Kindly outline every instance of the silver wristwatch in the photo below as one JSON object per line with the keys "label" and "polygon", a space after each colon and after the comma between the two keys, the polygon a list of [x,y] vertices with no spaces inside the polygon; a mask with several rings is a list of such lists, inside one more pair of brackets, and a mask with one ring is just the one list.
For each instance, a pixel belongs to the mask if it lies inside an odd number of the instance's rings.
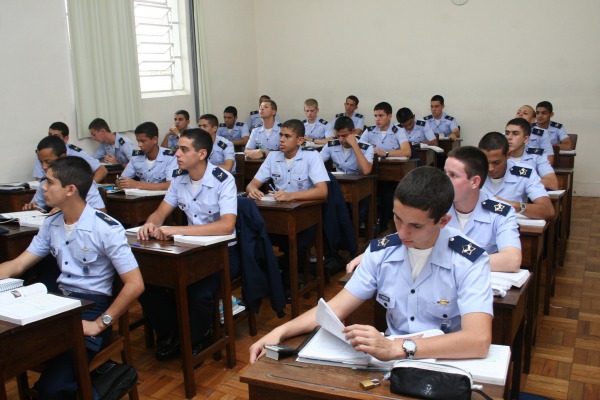
{"label": "silver wristwatch", "polygon": [[406,354],[406,359],[414,359],[414,356],[417,349],[416,343],[411,339],[405,339],[402,346]]}
{"label": "silver wristwatch", "polygon": [[528,205],[524,202],[520,202],[520,207],[519,214],[523,214],[526,210],[526,205]]}
{"label": "silver wristwatch", "polygon": [[101,317],[102,322],[105,326],[109,326],[112,325],[113,320],[112,316],[111,316],[107,314],[102,314]]}

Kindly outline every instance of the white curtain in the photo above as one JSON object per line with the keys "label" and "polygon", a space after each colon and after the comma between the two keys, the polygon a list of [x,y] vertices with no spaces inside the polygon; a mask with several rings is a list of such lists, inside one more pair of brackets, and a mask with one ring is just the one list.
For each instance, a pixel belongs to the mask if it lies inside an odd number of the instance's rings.
{"label": "white curtain", "polygon": [[68,16],[75,92],[78,138],[89,137],[88,125],[95,118],[99,117],[105,119],[113,131],[122,131],[133,130],[142,120],[142,107],[138,68],[134,13],[132,1],[118,0],[68,0]]}
{"label": "white curtain", "polygon": [[197,55],[198,81],[197,95],[196,94],[200,115],[206,113],[211,112],[209,77],[204,30],[204,19],[203,0],[193,0],[195,15],[194,15],[196,47]]}

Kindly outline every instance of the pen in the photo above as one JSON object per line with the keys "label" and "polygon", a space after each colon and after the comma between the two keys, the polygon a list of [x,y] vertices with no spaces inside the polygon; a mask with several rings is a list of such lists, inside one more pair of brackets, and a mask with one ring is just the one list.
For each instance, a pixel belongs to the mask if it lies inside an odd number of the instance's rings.
{"label": "pen", "polygon": [[306,366],[298,364],[282,362],[281,364],[284,365],[296,367],[302,368],[306,368]]}
{"label": "pen", "polygon": [[269,184],[269,188],[270,187],[272,191],[276,192],[277,190],[275,186],[273,184]]}
{"label": "pen", "polygon": [[379,367],[361,366],[357,366],[352,368],[354,370],[363,370],[370,371],[385,372],[389,372],[391,368]]}
{"label": "pen", "polygon": [[46,214],[47,212],[46,210],[38,206],[34,206],[36,207],[34,208],[42,213]]}

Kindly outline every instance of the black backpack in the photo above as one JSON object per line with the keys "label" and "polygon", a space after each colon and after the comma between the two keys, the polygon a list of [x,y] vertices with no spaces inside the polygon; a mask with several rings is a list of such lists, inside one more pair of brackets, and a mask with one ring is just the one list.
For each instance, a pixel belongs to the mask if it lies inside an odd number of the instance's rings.
{"label": "black backpack", "polygon": [[94,391],[98,394],[100,400],[117,400],[122,398],[137,382],[138,376],[134,367],[130,365],[120,364],[109,360],[94,370],[91,374],[91,380]]}

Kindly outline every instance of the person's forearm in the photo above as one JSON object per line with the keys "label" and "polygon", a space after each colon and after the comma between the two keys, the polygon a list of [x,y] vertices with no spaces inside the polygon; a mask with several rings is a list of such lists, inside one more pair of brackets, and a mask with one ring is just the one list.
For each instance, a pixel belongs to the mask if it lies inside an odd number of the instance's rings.
{"label": "person's forearm", "polygon": [[167,181],[163,182],[158,182],[154,183],[150,182],[138,182],[138,185],[137,185],[139,189],[148,190],[166,190],[169,188],[171,181]]}
{"label": "person's forearm", "polygon": [[104,180],[107,175],[108,172],[106,168],[102,165],[94,172],[93,180],[97,183],[101,183]]}
{"label": "person's forearm", "polygon": [[492,272],[518,272],[520,268],[521,262],[521,250],[513,247],[509,247],[511,248],[506,248],[496,253],[489,255],[490,259],[490,266]]}
{"label": "person's forearm", "polygon": [[[488,315],[490,322],[490,329],[480,329],[473,331],[464,330],[448,334],[424,338],[419,338],[413,339],[417,346],[417,350],[414,357],[419,359],[428,358],[455,359],[484,358],[487,356],[491,342],[491,316]],[[404,351],[402,347],[403,341],[398,339],[398,354],[404,357]]]}
{"label": "person's forearm", "polygon": [[550,173],[541,178],[542,183],[547,190],[557,190],[558,188],[558,181],[556,175],[553,173]]}
{"label": "person's forearm", "polygon": [[366,158],[357,143],[357,145],[352,147],[360,170],[363,175],[368,175],[371,173],[372,169],[372,163],[369,162]]}

